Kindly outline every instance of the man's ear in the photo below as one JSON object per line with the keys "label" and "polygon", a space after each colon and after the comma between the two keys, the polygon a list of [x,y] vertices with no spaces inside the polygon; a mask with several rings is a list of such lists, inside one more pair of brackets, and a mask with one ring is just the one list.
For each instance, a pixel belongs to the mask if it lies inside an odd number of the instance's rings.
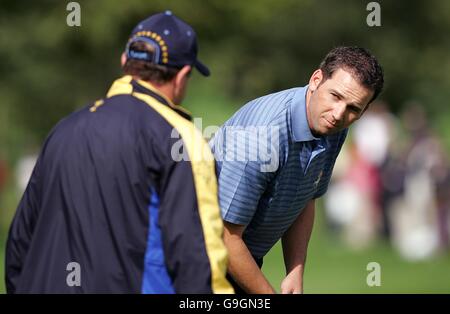
{"label": "man's ear", "polygon": [[177,89],[182,86],[184,85],[188,78],[192,69],[193,68],[189,65],[185,65],[177,74],[174,79],[175,81],[175,88]]}
{"label": "man's ear", "polygon": [[313,92],[316,90],[322,81],[323,79],[323,74],[321,70],[319,69],[318,69],[311,75],[309,83],[309,89]]}
{"label": "man's ear", "polygon": [[127,58],[125,54],[126,53],[122,53],[121,58],[121,66],[123,67],[125,64],[127,60]]}

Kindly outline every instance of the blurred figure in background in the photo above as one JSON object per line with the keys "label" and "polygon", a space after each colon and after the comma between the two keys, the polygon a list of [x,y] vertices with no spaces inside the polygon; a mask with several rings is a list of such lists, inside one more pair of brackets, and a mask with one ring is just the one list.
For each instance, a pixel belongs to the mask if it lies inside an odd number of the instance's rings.
{"label": "blurred figure in background", "polygon": [[325,201],[326,212],[330,225],[342,233],[345,242],[352,248],[363,248],[368,246],[380,235],[390,240],[395,249],[406,259],[415,260],[428,258],[440,250],[446,250],[449,244],[450,170],[447,156],[439,139],[429,128],[425,114],[421,106],[410,104],[402,115],[404,130],[402,135],[400,121],[387,111],[386,105],[378,103],[360,120],[355,125],[349,145],[344,146],[343,158],[338,160],[334,177]]}
{"label": "blurred figure in background", "polygon": [[448,226],[447,222],[448,202],[448,169],[447,159],[440,141],[433,133],[429,127],[427,118],[422,108],[417,104],[410,104],[402,115],[404,126],[411,139],[409,146],[405,152],[404,191],[403,197],[391,204],[392,240],[394,245],[405,258],[412,260],[418,260],[428,258],[437,252],[441,246],[448,242]]}
{"label": "blurred figure in background", "polygon": [[329,218],[338,224],[340,230],[342,231],[343,239],[349,246],[356,249],[365,247],[371,243],[376,236],[380,225],[379,208],[379,176],[377,168],[368,161],[358,149],[357,145],[354,141],[350,141],[346,149],[350,159],[349,167],[344,174],[333,186],[330,190],[325,202]]}
{"label": "blurred figure in background", "polygon": [[345,148],[346,157],[336,166],[340,169],[333,181],[334,183],[325,199],[325,204],[328,217],[332,224],[343,230],[344,241],[353,248],[362,248],[366,247],[375,240],[384,223],[381,199],[382,190],[380,168],[386,159],[391,140],[394,121],[391,114],[387,110],[385,104],[378,100],[356,124],[352,132],[352,139]]}
{"label": "blurred figure in background", "polygon": [[438,212],[438,217],[439,237],[440,247],[443,251],[447,251],[450,247],[450,172],[449,161],[447,156],[443,151],[440,157],[439,164],[435,167],[436,193],[436,204]]}

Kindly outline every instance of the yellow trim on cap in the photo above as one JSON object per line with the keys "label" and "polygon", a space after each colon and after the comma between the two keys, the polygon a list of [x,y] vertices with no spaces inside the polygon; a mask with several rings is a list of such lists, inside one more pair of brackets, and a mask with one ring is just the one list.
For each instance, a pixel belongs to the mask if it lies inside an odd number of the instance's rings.
{"label": "yellow trim on cap", "polygon": [[130,38],[128,42],[131,42],[134,38],[138,37],[143,36],[150,38],[156,41],[160,47],[161,51],[166,53],[165,58],[163,55],[162,62],[167,65],[169,56],[168,55],[168,47],[167,45],[160,35],[151,31],[138,31],[134,36]]}

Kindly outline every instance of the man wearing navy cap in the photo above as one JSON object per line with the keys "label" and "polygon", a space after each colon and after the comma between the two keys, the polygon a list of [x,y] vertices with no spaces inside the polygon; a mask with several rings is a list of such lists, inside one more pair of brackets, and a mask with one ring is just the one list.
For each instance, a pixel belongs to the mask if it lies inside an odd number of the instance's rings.
{"label": "man wearing navy cap", "polygon": [[[138,24],[133,31],[122,55],[122,66],[126,76],[115,81],[106,96],[62,120],[51,132],[45,142],[25,192],[18,207],[9,232],[6,255],[6,284],[8,293],[232,293],[233,289],[225,278],[227,255],[222,239],[223,226],[219,211],[214,161],[208,146],[191,122],[189,113],[180,106],[183,99],[192,67],[207,77],[210,70],[197,59],[196,34],[190,26],[168,11],[150,17]],[[171,148],[181,140],[183,144],[180,150],[186,158],[181,159]]]}

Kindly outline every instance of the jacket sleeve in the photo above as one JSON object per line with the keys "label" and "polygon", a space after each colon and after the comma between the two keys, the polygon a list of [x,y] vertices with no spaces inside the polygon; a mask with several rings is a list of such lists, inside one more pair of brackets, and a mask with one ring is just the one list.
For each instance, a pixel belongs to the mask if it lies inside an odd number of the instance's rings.
{"label": "jacket sleeve", "polygon": [[17,285],[20,279],[21,274],[31,240],[36,220],[38,208],[40,200],[39,187],[39,159],[33,171],[26,189],[18,206],[9,231],[6,247],[5,266],[5,276],[7,293],[15,293]]}

